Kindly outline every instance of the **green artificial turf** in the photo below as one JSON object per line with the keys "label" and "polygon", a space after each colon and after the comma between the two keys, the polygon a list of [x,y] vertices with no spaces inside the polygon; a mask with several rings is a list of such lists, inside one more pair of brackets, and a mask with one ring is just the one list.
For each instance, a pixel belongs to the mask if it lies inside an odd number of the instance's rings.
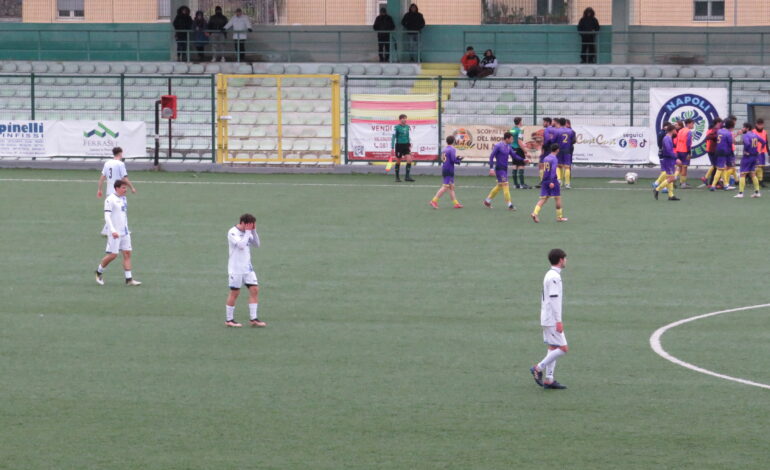
{"label": "green artificial turf", "polygon": [[[248,175],[130,172],[139,193],[128,195],[137,288],[124,287],[119,263],[109,266],[101,288],[92,274],[104,250],[101,201],[95,197],[98,172],[0,170],[0,469],[258,469],[766,468],[770,391],[701,374],[668,362],[651,351],[648,338],[657,328],[680,319],[727,308],[768,303],[766,247],[770,224],[766,199],[734,200],[731,192],[679,191],[682,202],[654,201],[647,180],[633,186],[578,178],[564,195],[566,223],[556,224],[553,202],[547,204],[537,225],[528,216],[538,197],[535,191],[512,190],[518,212],[505,211],[501,193],[490,211],[480,203],[494,183],[489,177],[457,177],[458,195],[466,208],[453,211],[446,196],[437,212],[427,205],[441,178],[420,176],[414,185],[392,183],[388,175]],[[711,371],[769,384],[770,336],[765,308],[707,318],[672,329],[661,338],[669,354]],[[255,214],[263,246],[252,253],[260,284],[260,317],[270,324],[266,329],[224,328],[224,304],[227,293],[227,230],[247,211]],[[559,361],[556,376],[569,389],[547,392],[535,386],[527,369],[545,354],[539,324],[540,292],[549,248],[566,249],[564,322],[571,352]],[[247,321],[245,293],[236,308],[236,319]]]}

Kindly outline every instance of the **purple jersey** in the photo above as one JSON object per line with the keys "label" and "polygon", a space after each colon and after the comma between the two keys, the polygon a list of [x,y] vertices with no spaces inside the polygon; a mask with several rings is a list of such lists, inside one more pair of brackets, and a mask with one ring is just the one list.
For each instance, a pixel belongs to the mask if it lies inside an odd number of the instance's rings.
{"label": "purple jersey", "polygon": [[543,159],[544,168],[543,178],[541,183],[543,186],[547,184],[552,182],[554,183],[558,182],[557,169],[558,163],[558,159],[556,155],[551,153]]}
{"label": "purple jersey", "polygon": [[744,156],[758,157],[759,153],[759,148],[767,144],[764,140],[753,131],[748,131],[743,136],[743,140]]}
{"label": "purple jersey", "polygon": [[672,137],[670,135],[666,135],[662,140],[663,146],[661,154],[661,158],[675,158],[676,156],[674,149],[674,145]]}
{"label": "purple jersey", "polygon": [[573,146],[575,141],[575,134],[573,130],[565,127],[557,129],[554,133],[556,137],[555,143],[558,143],[560,150],[560,154],[571,155]]}
{"label": "purple jersey", "polygon": [[717,156],[722,157],[733,156],[733,136],[731,131],[727,129],[720,129],[717,133],[717,145],[716,150]]}
{"label": "purple jersey", "polygon": [[507,171],[509,156],[515,160],[520,160],[520,158],[506,141],[501,141],[494,146],[489,158],[489,165],[491,170],[493,168],[497,171]]}
{"label": "purple jersey", "polygon": [[454,174],[454,166],[460,164],[460,160],[458,158],[456,154],[456,150],[453,146],[449,145],[443,150],[444,157],[444,161],[442,165],[442,173],[449,173]]}

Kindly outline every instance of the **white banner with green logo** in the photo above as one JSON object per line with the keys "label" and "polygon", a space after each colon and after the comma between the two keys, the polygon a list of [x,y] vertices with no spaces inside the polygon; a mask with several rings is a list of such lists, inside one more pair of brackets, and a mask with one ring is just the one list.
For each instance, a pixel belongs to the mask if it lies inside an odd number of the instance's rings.
{"label": "white banner with green logo", "polygon": [[121,146],[125,158],[147,157],[146,144],[146,126],[145,122],[127,121],[59,121],[18,121],[0,122],[0,157],[38,158],[51,157],[113,157],[112,148]]}

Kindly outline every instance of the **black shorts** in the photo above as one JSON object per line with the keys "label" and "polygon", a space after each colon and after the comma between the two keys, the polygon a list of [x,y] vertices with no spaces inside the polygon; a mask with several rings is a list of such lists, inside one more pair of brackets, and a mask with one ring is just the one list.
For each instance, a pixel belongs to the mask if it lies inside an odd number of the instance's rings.
{"label": "black shorts", "polygon": [[411,144],[409,143],[396,143],[395,148],[395,154],[397,158],[400,158],[407,155],[411,153]]}
{"label": "black shorts", "polygon": [[[515,148],[514,150],[517,155],[522,159],[526,159],[526,156],[522,148]],[[519,162],[515,161],[512,163],[514,167],[521,167],[525,166],[525,162]]]}

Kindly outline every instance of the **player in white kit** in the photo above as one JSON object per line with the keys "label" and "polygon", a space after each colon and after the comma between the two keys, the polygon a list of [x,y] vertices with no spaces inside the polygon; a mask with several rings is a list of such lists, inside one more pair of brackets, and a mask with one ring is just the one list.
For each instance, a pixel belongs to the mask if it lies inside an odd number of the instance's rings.
{"label": "player in white kit", "polygon": [[[104,181],[107,180],[106,193],[108,196],[114,193],[114,183],[118,180],[124,180],[133,193],[136,193],[136,189],[127,177],[127,170],[125,164],[122,160],[123,156],[121,147],[114,147],[112,151],[114,158],[106,162],[103,167],[98,183],[97,197],[101,198],[103,194],[102,189]],[[108,236],[107,226],[105,225],[100,233],[104,236]]]}
{"label": "player in white kit", "polygon": [[127,200],[125,196],[129,185],[121,180],[116,180],[113,186],[115,192],[105,198],[104,207],[104,218],[109,235],[107,241],[106,254],[98,266],[96,272],[96,282],[100,285],[104,285],[103,273],[107,266],[122,252],[126,286],[139,286],[141,282],[134,280],[132,276],[131,254],[132,250],[130,232],[127,221]]}
{"label": "player in white kit", "polygon": [[235,304],[240,292],[241,285],[246,285],[249,291],[249,302],[250,324],[254,327],[264,327],[268,325],[258,319],[258,280],[252,266],[250,248],[251,246],[260,247],[260,240],[256,230],[256,218],[248,213],[241,216],[238,224],[231,228],[227,234],[229,249],[228,270],[230,291],[226,304],[226,327],[239,327],[243,326],[234,319]]}
{"label": "player in white kit", "polygon": [[[536,383],[546,389],[565,389],[566,387],[555,380],[554,375],[557,359],[568,352],[568,346],[563,327],[562,318],[562,303],[563,297],[562,282],[560,273],[566,265],[566,253],[560,249],[552,249],[548,256],[551,266],[544,278],[541,305],[541,325],[543,333],[543,339],[548,347],[548,354],[538,363],[529,369]],[[542,376],[545,370],[545,377]]]}

